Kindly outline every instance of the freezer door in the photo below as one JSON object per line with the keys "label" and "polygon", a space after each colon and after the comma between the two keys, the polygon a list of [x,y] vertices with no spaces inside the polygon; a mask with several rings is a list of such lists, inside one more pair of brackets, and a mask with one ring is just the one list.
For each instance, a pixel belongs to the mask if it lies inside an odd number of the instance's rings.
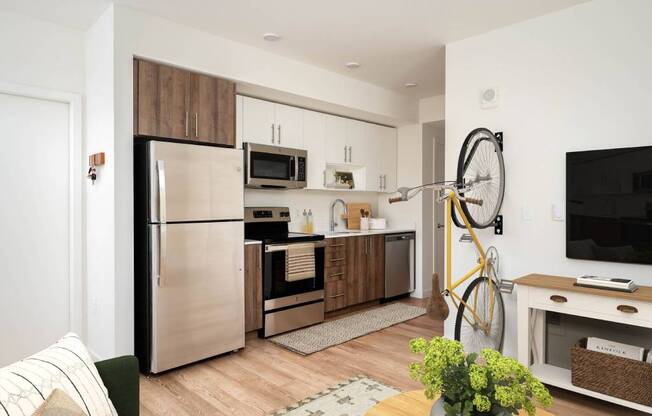
{"label": "freezer door", "polygon": [[241,150],[221,148],[217,147],[149,141],[149,192],[150,206],[149,219],[151,223],[219,220],[230,219],[242,219],[244,202],[243,187],[243,154]]}
{"label": "freezer door", "polygon": [[244,347],[244,232],[243,221],[227,222],[173,224],[150,225],[150,232],[153,252],[151,257],[152,319],[151,372],[156,373]]}

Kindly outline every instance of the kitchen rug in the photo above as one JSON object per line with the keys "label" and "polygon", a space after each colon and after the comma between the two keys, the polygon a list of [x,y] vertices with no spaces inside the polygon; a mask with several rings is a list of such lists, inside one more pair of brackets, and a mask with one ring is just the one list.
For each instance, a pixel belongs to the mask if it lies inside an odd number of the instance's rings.
{"label": "kitchen rug", "polygon": [[364,376],[358,376],[330,388],[318,394],[308,397],[293,405],[272,414],[274,416],[304,416],[309,415],[332,416],[362,416],[373,406],[385,399],[400,393],[397,389],[387,386],[380,382]]}
{"label": "kitchen rug", "polygon": [[294,352],[304,355],[308,355],[362,336],[420,316],[426,313],[426,308],[400,303],[391,304],[308,327],[269,338],[269,340]]}

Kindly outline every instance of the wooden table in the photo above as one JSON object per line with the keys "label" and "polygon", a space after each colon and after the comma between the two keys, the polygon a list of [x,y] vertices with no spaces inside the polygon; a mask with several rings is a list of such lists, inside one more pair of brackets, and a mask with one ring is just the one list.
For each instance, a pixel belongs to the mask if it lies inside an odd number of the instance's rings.
{"label": "wooden table", "polygon": [[[429,416],[431,408],[435,400],[429,400],[425,397],[424,390],[415,390],[393,396],[380,402],[368,411],[365,416]],[[537,409],[537,416],[554,416],[546,411],[541,409]],[[521,411],[518,416],[527,416],[527,412]]]}

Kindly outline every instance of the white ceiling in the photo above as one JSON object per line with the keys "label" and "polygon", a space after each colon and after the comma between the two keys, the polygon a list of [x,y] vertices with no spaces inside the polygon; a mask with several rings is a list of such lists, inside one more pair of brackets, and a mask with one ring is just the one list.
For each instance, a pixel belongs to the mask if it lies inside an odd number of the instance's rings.
{"label": "white ceiling", "polygon": [[[445,44],[587,1],[583,0],[323,0],[318,2],[310,0],[115,0],[120,3],[209,32],[406,94],[423,97],[444,93]],[[0,9],[6,9],[82,29],[88,28],[110,2],[107,0],[0,0]],[[283,37],[280,41],[272,43],[262,40],[262,33],[275,32]],[[356,70],[346,69],[344,63],[357,60],[362,66]],[[416,81],[418,87],[407,89],[402,84]]]}

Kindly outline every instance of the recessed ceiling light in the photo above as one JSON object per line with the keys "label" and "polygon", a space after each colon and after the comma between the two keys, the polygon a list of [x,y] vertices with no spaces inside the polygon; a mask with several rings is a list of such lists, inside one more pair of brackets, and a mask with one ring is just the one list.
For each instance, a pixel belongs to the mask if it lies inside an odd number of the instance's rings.
{"label": "recessed ceiling light", "polygon": [[263,34],[263,39],[266,39],[264,40],[272,42],[280,40],[281,38],[278,34],[269,32],[271,33],[267,33]]}
{"label": "recessed ceiling light", "polygon": [[349,62],[345,64],[346,67],[350,69],[356,69],[360,67],[360,64],[357,62]]}
{"label": "recessed ceiling light", "polygon": [[417,86],[419,84],[412,82],[408,82],[410,83],[406,83],[405,82],[404,87],[408,88],[412,88]]}

